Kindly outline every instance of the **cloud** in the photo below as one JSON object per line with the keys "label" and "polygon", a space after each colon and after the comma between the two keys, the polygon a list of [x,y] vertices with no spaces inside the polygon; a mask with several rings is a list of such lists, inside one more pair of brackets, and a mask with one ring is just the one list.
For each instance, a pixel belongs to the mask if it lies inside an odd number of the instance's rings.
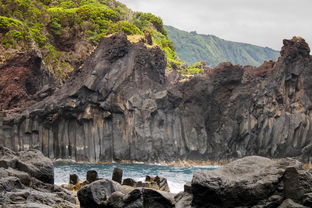
{"label": "cloud", "polygon": [[163,18],[165,24],[173,26],[186,31],[196,31],[203,34],[212,34],[228,40],[244,42],[262,46],[268,46],[276,49],[280,49],[282,45],[282,39],[289,38],[296,35],[301,36],[306,39],[308,43],[312,46],[312,0],[119,0],[135,11],[151,12]]}

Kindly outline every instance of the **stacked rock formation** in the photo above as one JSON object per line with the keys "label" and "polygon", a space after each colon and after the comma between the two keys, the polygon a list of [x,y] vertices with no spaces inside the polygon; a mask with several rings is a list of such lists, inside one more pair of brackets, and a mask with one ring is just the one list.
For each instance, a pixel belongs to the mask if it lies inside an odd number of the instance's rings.
{"label": "stacked rock formation", "polygon": [[[3,135],[0,139],[1,143],[15,150],[40,149],[47,157],[54,158],[73,159],[79,161],[113,161],[125,160],[148,161],[198,160],[228,160],[250,155],[259,155],[277,158],[290,156],[300,158],[306,162],[310,161],[312,150],[312,120],[310,111],[312,104],[312,61],[309,47],[302,38],[296,37],[290,40],[284,40],[281,56],[277,62],[268,61],[259,67],[233,65],[229,63],[223,63],[203,74],[185,77],[176,71],[165,71],[166,66],[165,55],[158,47],[147,46],[142,42],[130,43],[125,35],[121,33],[103,39],[95,51],[81,68],[77,69],[62,87],[51,87],[52,81],[42,87],[47,93],[34,104],[25,108],[17,104],[20,110],[8,108],[2,125]],[[0,71],[9,69],[0,67]],[[39,95],[34,89],[34,95]],[[6,91],[7,86],[3,86]]]}

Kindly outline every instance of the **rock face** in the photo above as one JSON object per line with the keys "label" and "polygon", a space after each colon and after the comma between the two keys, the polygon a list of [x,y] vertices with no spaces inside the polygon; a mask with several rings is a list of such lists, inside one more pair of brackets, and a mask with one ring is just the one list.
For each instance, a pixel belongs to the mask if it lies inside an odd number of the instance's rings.
{"label": "rock face", "polygon": [[4,147],[0,147],[0,207],[26,207],[33,208],[40,207],[49,208],[58,206],[59,207],[63,207],[72,208],[77,207],[75,198],[68,192],[54,185],[53,165],[51,160],[43,156],[40,152],[35,150],[20,152],[14,152]]}
{"label": "rock face", "polygon": [[0,110],[9,110],[20,111],[20,109],[27,107],[34,103],[39,101],[48,96],[51,95],[54,90],[55,84],[56,83],[52,75],[46,70],[43,67],[41,56],[37,51],[31,51],[25,54],[24,53],[18,54],[4,65],[0,65],[0,74],[1,72],[0,81]]}
{"label": "rock face", "polygon": [[131,44],[123,33],[103,39],[96,50],[81,68],[77,69],[61,88],[43,100],[29,107],[21,113],[9,113],[3,119],[2,131],[0,128],[0,143],[15,150],[39,149],[50,158],[74,159],[78,161],[89,161],[93,162],[119,160],[156,161],[170,161],[180,159],[226,160],[251,155],[259,155],[278,158],[289,156],[300,157],[306,162],[310,161],[312,150],[312,119],[310,111],[312,104],[312,61],[309,48],[303,39],[295,37],[291,40],[285,40],[280,59],[276,62],[267,62],[257,68],[248,66],[244,67],[224,62],[204,75],[185,77],[176,71],[166,72],[165,54],[157,47],[147,46],[140,42]]}
{"label": "rock face", "polygon": [[[191,188],[191,200],[192,207],[212,207],[216,208],[253,207],[253,208],[262,207],[311,207],[310,201],[312,192],[312,174],[311,170],[303,170],[299,162],[292,159],[287,159],[273,160],[266,158],[255,156],[251,156],[233,162],[221,168],[211,171],[206,171],[196,172],[193,177]],[[179,200],[178,204],[184,202],[190,194],[185,193]],[[190,207],[190,204],[185,207]]]}

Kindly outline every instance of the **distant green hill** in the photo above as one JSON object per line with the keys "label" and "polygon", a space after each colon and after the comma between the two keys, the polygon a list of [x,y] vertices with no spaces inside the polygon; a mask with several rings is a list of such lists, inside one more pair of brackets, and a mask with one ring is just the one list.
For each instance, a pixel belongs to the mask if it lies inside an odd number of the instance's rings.
{"label": "distant green hill", "polygon": [[248,65],[252,65],[257,66],[261,64],[266,60],[276,60],[279,55],[279,52],[267,47],[261,47],[249,44],[229,41],[224,40],[217,37],[213,35],[202,35],[195,32],[186,32],[175,28],[171,26],[165,26],[165,28],[168,32],[168,36],[170,40],[172,40],[176,48],[176,52],[179,57],[190,65],[194,64],[195,62],[202,61],[211,66],[214,66],[221,62],[229,61],[235,64]]}

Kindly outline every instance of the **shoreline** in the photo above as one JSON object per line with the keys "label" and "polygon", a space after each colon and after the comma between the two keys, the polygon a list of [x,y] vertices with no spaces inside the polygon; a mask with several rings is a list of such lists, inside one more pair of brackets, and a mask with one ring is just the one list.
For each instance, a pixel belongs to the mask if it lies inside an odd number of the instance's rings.
{"label": "shoreline", "polygon": [[82,161],[78,161],[67,159],[55,159],[57,160],[53,160],[53,165],[104,165],[117,164],[128,165],[132,165],[130,164],[137,165],[150,165],[161,166],[182,167],[186,167],[207,166],[223,166],[229,163],[231,162],[229,161],[222,160],[218,161],[204,161],[192,160],[165,162],[156,162],[154,163],[150,162],[132,161],[128,160],[114,161],[91,162]]}

